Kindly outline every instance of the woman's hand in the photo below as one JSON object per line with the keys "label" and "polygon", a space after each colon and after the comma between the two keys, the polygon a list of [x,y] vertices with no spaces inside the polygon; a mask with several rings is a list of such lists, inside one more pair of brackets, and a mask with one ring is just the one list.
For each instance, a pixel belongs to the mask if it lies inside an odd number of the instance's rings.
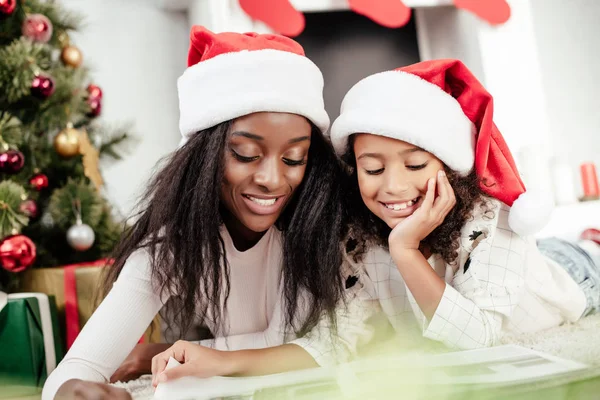
{"label": "woman's hand", "polygon": [[[159,383],[168,381],[185,376],[192,376],[204,378],[215,376],[223,376],[230,375],[235,373],[235,365],[233,357],[234,352],[222,351],[209,348],[196,344],[180,340],[165,351],[155,356],[152,360],[152,370],[153,380],[152,384],[156,387]],[[172,357],[183,364],[168,370],[165,370],[170,357]]]}
{"label": "woman's hand", "polygon": [[394,227],[388,238],[390,252],[397,253],[406,250],[418,250],[421,241],[440,225],[456,203],[455,194],[443,170],[439,170],[437,177],[437,187],[438,197],[435,196],[436,188],[436,178],[429,179],[426,195],[420,207],[411,215]]}
{"label": "woman's hand", "polygon": [[151,373],[152,359],[154,356],[168,349],[172,345],[161,343],[143,343],[141,344],[137,344],[121,365],[110,378],[110,383],[119,382],[126,382],[138,378],[142,375]]}
{"label": "woman's hand", "polygon": [[71,379],[62,384],[55,395],[55,400],[69,400],[73,399],[82,400],[131,400],[132,398],[130,394],[124,389],[101,383],[85,381],[78,379]]}

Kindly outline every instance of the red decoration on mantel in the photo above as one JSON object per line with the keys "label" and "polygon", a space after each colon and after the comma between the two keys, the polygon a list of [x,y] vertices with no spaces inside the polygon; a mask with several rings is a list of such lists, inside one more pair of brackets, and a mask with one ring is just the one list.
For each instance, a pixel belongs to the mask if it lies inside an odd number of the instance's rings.
{"label": "red decoration on mantel", "polygon": [[295,9],[291,4],[289,0],[239,0],[240,7],[252,18],[262,21],[275,31],[286,36],[294,37],[298,35],[304,30],[305,24],[305,19],[303,13]]}
{"label": "red decoration on mantel", "polygon": [[385,27],[392,28],[398,28],[404,26],[409,22],[411,15],[411,10],[399,0],[348,0],[350,9],[357,13],[365,16],[377,23]]}
{"label": "red decoration on mantel", "polygon": [[493,25],[497,25],[505,23],[510,17],[511,12],[509,4],[504,0],[454,0],[454,3],[457,8],[464,9],[476,15]]}
{"label": "red decoration on mantel", "polygon": [[[305,23],[304,15],[293,7],[289,0],[238,0],[241,7],[251,18],[262,21],[275,31],[286,36],[295,37],[304,31]],[[347,0],[351,10],[366,17],[383,26],[390,28],[398,28],[404,26],[410,20],[411,12],[410,8],[405,5],[402,0]],[[463,9],[474,14],[492,25],[504,24],[510,17],[510,7],[506,0],[453,0],[456,8]]]}

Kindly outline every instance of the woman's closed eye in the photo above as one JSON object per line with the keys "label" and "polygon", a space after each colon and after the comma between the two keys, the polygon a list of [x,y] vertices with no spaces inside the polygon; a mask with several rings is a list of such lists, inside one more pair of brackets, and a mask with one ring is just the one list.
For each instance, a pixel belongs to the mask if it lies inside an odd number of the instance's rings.
{"label": "woman's closed eye", "polygon": [[[238,153],[235,150],[231,149],[231,152],[235,159],[236,159],[241,162],[248,163],[258,160],[261,156],[245,156]],[[286,158],[282,158],[283,162],[287,165],[292,166],[296,166],[305,165],[307,161],[303,158],[299,160],[297,160]]]}
{"label": "woman's closed eye", "polygon": [[299,160],[295,160],[286,158],[283,158],[283,162],[288,165],[291,166],[299,166],[304,165],[306,164],[306,160],[303,158]]}
{"label": "woman's closed eye", "polygon": [[239,161],[241,162],[248,163],[254,161],[255,161],[260,157],[258,156],[244,156],[236,152],[235,150],[231,149],[231,152],[234,157],[235,158]]}

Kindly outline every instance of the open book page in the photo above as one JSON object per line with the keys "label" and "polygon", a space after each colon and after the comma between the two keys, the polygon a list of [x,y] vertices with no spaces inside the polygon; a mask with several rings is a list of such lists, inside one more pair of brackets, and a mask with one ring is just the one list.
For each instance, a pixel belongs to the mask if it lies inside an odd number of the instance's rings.
{"label": "open book page", "polygon": [[[205,378],[185,377],[169,382],[162,383],[157,386],[154,396],[157,400],[165,399],[173,400],[194,399],[198,400],[240,395],[250,395],[260,389],[271,387],[277,387],[312,382],[335,380],[335,369],[314,368],[277,374],[249,377],[219,377]],[[181,364],[171,357],[166,368],[169,369]]]}
{"label": "open book page", "polygon": [[[317,368],[264,376],[239,378],[219,377],[204,379],[188,377],[160,384],[155,393],[155,399],[171,399],[175,400],[192,399],[211,399],[220,397],[250,395],[261,389],[292,386],[305,387],[335,386],[342,392],[357,393],[368,387],[370,392],[373,388],[396,387],[477,385],[483,384],[493,386],[532,382],[585,369],[586,365],[552,356],[517,346],[508,345],[468,351],[437,354],[380,357],[356,361],[333,368]],[[166,368],[171,368],[179,363],[172,358]]]}

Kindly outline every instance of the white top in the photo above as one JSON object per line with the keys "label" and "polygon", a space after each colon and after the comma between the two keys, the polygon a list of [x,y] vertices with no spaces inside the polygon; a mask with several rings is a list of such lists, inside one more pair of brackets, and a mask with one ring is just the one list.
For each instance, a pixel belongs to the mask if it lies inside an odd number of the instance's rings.
{"label": "white top", "polygon": [[583,291],[563,268],[542,255],[537,248],[534,240],[521,238],[508,227],[508,207],[492,199],[494,218],[484,217],[482,210],[477,210],[472,220],[466,223],[461,232],[458,262],[455,267],[448,265],[439,254],[432,255],[427,261],[446,283],[446,287],[436,312],[430,321],[423,314],[395,265],[388,251],[382,248],[371,249],[362,259],[364,276],[360,276],[366,290],[362,297],[378,304],[397,333],[404,333],[412,327],[420,330],[425,337],[442,342],[451,348],[470,349],[495,345],[503,332],[534,332],[558,325],[564,322],[579,320],[586,306],[586,300]]}
{"label": "white top", "polygon": [[[333,346],[326,319],[304,338],[286,337],[283,332],[284,311],[281,306],[281,282],[282,240],[281,233],[272,227],[253,248],[243,252],[236,250],[227,231],[223,226],[221,234],[225,244],[230,271],[231,288],[225,317],[227,322],[226,332],[221,332],[207,320],[208,328],[215,332],[216,340],[201,341],[201,344],[223,350],[251,349],[280,345],[289,341],[303,347],[321,366],[345,360],[356,348],[355,342],[369,336],[369,330],[362,325],[361,314],[352,311],[350,307],[340,307],[338,311],[340,336],[339,345]],[[42,400],[51,400],[60,386],[67,380],[76,378],[89,381],[106,383],[128,355],[168,298],[161,299],[150,278],[151,274],[149,254],[144,250],[138,250],[130,256],[112,289],[86,324],[63,360],[47,379],[43,389]],[[349,302],[352,307],[362,307],[358,302]],[[342,326],[343,321],[353,327],[346,329]]]}

